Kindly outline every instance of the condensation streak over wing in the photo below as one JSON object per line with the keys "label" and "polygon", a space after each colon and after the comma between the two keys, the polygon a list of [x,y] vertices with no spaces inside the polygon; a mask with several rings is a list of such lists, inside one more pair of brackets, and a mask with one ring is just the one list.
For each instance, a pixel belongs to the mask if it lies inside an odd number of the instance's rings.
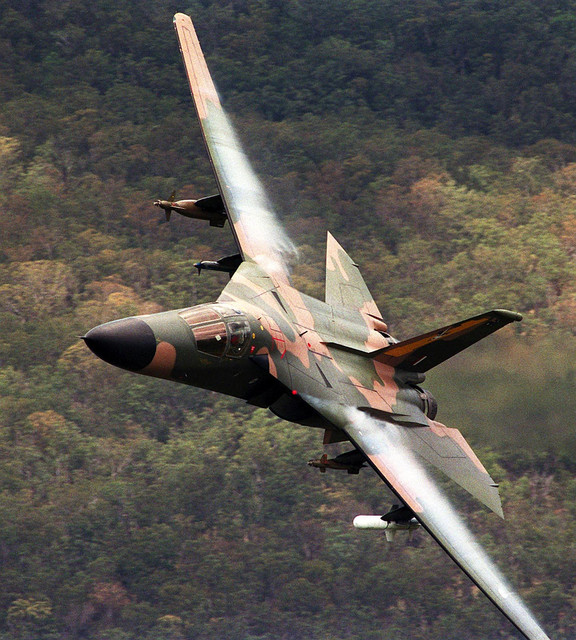
{"label": "condensation streak over wing", "polygon": [[309,403],[334,424],[346,431],[355,445],[365,453],[371,464],[394,491],[415,513],[418,519],[448,554],[514,625],[530,640],[550,640],[520,598],[509,584],[485,551],[476,540],[449,500],[441,491],[421,460],[410,449],[410,442],[403,436],[406,428],[374,418],[354,408],[335,405],[311,398],[306,398]]}
{"label": "condensation streak over wing", "polygon": [[347,431],[355,442],[360,445],[378,471],[394,479],[394,488],[415,503],[417,517],[442,547],[504,614],[529,640],[550,640],[521,600],[485,551],[476,540],[446,496],[441,491],[422,463],[410,450],[403,437],[404,428],[390,423],[383,423],[350,408],[347,412],[348,426]]}
{"label": "condensation streak over wing", "polygon": [[174,22],[193,98],[208,151],[232,229],[244,259],[256,261],[271,275],[287,277],[288,271],[287,261],[296,254],[294,246],[279,223],[261,184],[253,171],[229,120],[222,107],[208,69],[190,18],[183,14],[175,14]]}

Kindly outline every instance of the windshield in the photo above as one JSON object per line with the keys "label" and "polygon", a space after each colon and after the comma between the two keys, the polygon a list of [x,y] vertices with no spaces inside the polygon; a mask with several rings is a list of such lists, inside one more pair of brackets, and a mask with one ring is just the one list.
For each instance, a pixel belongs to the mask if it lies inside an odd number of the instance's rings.
{"label": "windshield", "polygon": [[218,322],[193,328],[193,332],[196,342],[198,350],[211,355],[219,357],[223,356],[227,345],[227,336],[226,325],[222,322]]}
{"label": "windshield", "polygon": [[192,330],[199,351],[217,357],[239,357],[243,355],[250,341],[250,324],[244,315],[239,311],[219,305],[202,305],[183,310],[179,314]]}

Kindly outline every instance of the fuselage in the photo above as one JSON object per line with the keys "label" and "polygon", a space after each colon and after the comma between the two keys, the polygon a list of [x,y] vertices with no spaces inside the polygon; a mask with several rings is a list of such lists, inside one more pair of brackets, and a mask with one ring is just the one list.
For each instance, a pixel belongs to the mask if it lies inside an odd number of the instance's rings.
{"label": "fuselage", "polygon": [[[416,423],[424,421],[425,400],[417,384],[423,380],[423,375],[403,379],[394,368],[375,365],[368,353],[395,343],[383,322],[372,320],[368,323],[355,311],[326,303],[294,291],[281,291],[267,291],[248,300],[237,299],[154,314],[127,318],[100,325],[88,332],[84,340],[96,355],[113,365],[141,374],[165,379],[238,397],[258,406],[267,407],[282,417],[301,424],[330,428],[302,398],[304,394],[321,400],[331,398],[341,390],[358,396],[358,402],[378,410],[413,417]],[[295,295],[301,302],[302,314],[292,312]]]}

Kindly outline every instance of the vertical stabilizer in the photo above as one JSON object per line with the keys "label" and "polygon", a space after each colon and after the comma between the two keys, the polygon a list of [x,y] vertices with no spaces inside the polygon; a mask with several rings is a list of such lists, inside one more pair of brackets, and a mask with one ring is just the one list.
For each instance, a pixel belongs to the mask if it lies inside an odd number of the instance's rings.
{"label": "vertical stabilizer", "polygon": [[380,319],[381,315],[373,298],[366,285],[357,265],[352,260],[332,235],[328,231],[327,238],[326,267],[325,300],[329,305],[340,305],[355,309]]}

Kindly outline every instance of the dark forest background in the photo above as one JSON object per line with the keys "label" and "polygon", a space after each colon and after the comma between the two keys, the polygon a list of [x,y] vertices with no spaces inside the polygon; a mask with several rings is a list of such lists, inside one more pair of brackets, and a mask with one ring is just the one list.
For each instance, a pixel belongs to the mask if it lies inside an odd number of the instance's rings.
{"label": "dark forest background", "polygon": [[378,534],[353,530],[355,514],[385,512],[393,499],[370,470],[354,476],[317,472],[305,463],[322,452],[321,431],[294,426],[231,399],[115,370],[96,359],[77,337],[108,319],[213,301],[227,280],[223,274],[195,275],[192,263],[233,253],[231,233],[176,216],[168,226],[151,202],[158,197],[202,197],[215,191],[171,26],[174,11],[192,15],[219,91],[300,253],[293,281],[308,294],[323,296],[325,232],[329,228],[359,264],[394,335],[403,338],[498,306],[522,312],[526,319],[454,359],[429,376],[428,385],[440,401],[439,420],[462,429],[500,485],[507,519],[504,523],[459,493],[454,496],[478,535],[556,640],[576,637],[576,429],[576,10],[573,2],[509,0],[186,0],[0,0],[0,640],[172,640],[220,638],[224,640],[387,640],[401,636],[416,640],[507,640],[519,635],[423,532],[388,545]]}

